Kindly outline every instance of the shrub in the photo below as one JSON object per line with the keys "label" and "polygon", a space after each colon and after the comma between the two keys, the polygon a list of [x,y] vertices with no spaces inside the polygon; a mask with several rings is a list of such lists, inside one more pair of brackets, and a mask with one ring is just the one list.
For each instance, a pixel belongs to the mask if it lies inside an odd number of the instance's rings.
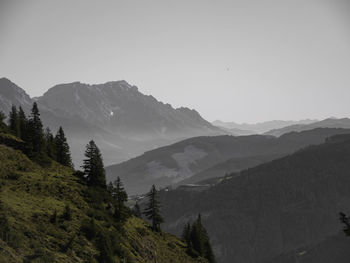
{"label": "shrub", "polygon": [[80,230],[85,236],[88,240],[91,240],[97,236],[98,230],[98,226],[95,224],[94,219],[91,218],[90,220],[84,220],[82,223]]}
{"label": "shrub", "polygon": [[64,211],[63,215],[62,216],[63,219],[69,221],[72,219],[72,214],[71,209],[69,205],[66,205]]}
{"label": "shrub", "polygon": [[22,175],[16,172],[9,172],[7,176],[7,179],[12,180],[18,180]]}

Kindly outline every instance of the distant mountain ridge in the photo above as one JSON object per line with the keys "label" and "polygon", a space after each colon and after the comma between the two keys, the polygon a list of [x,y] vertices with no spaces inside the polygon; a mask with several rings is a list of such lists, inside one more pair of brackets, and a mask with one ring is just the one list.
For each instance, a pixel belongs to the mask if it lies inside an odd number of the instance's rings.
{"label": "distant mountain ridge", "polygon": [[[90,85],[77,82],[57,85],[51,88],[42,96],[36,98],[44,124],[55,131],[60,124],[64,127],[71,147],[75,163],[80,163],[85,145],[90,139],[94,139],[101,149],[104,156],[106,164],[118,163],[149,150],[186,138],[203,135],[212,135],[225,134],[224,131],[214,126],[202,118],[198,112],[185,108],[174,109],[171,105],[157,101],[154,97],[145,95],[138,91],[137,87],[129,84],[125,81],[114,81],[101,84]],[[23,106],[28,113],[33,101],[24,90],[5,78],[1,78],[0,83],[0,109],[7,114],[12,104]]]}
{"label": "distant mountain ridge", "polygon": [[225,135],[208,137],[204,136],[187,139],[177,143],[146,152],[142,155],[122,163],[106,167],[107,177],[108,181],[114,181],[118,175],[123,181],[129,194],[140,194],[145,193],[152,184],[162,187],[173,185],[180,185],[183,183],[192,183],[213,177],[220,177],[227,173],[238,171],[272,160],[278,157],[293,153],[293,152],[310,145],[322,143],[327,137],[338,134],[350,133],[350,129],[326,129],[320,128],[318,129],[301,132],[293,132],[277,138],[273,136],[260,135],[242,136],[238,137]]}
{"label": "distant mountain ridge", "polygon": [[279,129],[287,126],[299,124],[308,124],[319,121],[317,120],[305,119],[306,120],[294,121],[276,120],[256,123],[252,124],[248,123],[243,123],[239,124],[234,122],[225,122],[218,120],[217,120],[211,123],[214,125],[220,127],[222,127],[230,131],[234,134],[240,135],[261,134],[269,131],[275,129]]}
{"label": "distant mountain ridge", "polygon": [[350,128],[350,119],[348,118],[329,118],[324,120],[308,124],[297,124],[288,126],[278,129],[271,130],[263,134],[268,135],[270,135],[277,136],[277,137],[290,132],[297,132],[309,130],[322,127],[323,128],[342,128],[346,129]]}

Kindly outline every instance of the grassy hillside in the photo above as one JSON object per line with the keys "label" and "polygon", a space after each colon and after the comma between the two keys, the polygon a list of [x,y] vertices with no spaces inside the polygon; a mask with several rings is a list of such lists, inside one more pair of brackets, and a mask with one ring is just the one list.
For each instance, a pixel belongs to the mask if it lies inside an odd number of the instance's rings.
{"label": "grassy hillside", "polygon": [[124,225],[116,224],[111,216],[104,196],[99,196],[103,208],[96,206],[96,200],[90,201],[94,193],[75,175],[73,170],[53,162],[49,167],[43,168],[32,162],[21,152],[0,144],[0,147],[0,262],[110,262],[104,256],[109,253],[113,254],[112,262],[161,262],[167,263],[186,262],[207,262],[201,258],[194,259],[186,254],[186,245],[177,238],[169,234],[152,232],[144,221],[134,217],[129,218]]}

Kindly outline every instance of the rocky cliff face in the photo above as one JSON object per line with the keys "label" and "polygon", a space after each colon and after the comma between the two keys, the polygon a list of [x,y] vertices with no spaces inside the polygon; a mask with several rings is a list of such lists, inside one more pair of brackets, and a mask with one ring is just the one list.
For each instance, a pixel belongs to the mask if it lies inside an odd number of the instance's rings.
{"label": "rocky cliff face", "polygon": [[31,106],[32,102],[32,100],[26,92],[8,79],[6,78],[1,78],[0,81],[0,110],[7,114],[11,109],[12,105],[16,105],[17,106],[21,105],[24,109],[28,110]]}
{"label": "rocky cliff face", "polygon": [[[175,109],[170,105],[157,101],[154,97],[145,95],[138,91],[138,87],[132,86],[125,81],[116,81],[95,85],[89,85],[78,82],[57,85],[47,91],[43,96],[36,98],[38,103],[42,119],[45,125],[56,131],[59,126],[63,126],[68,138],[73,155],[73,159],[76,164],[81,163],[85,145],[90,139],[94,139],[102,151],[106,164],[118,163],[147,151],[176,141],[185,138],[202,135],[215,135],[224,133],[220,129],[212,125],[201,117],[197,111],[186,108]],[[0,79],[0,110],[8,113],[12,104],[22,105],[28,113],[33,101],[23,90],[7,79]]]}
{"label": "rocky cliff face", "polygon": [[95,85],[89,85],[78,82],[74,83],[58,85],[48,90],[43,96],[38,99],[39,104],[67,118],[79,118],[85,121],[128,136],[133,135],[143,138],[152,138],[162,136],[179,136],[179,135],[195,133],[201,134],[219,132],[220,130],[216,128],[202,118],[196,111],[185,108],[174,109],[171,105],[157,101],[154,97],[145,95],[139,92],[137,87],[132,86],[125,81],[115,81],[103,84]]}

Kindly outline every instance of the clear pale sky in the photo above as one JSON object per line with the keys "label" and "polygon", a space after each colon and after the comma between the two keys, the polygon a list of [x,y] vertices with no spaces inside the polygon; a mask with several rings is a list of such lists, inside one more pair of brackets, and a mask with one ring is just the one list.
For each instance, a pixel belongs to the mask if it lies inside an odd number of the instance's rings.
{"label": "clear pale sky", "polygon": [[23,88],[32,96],[39,96],[55,84],[79,81],[91,84],[123,79],[138,87],[141,92],[152,95],[161,101],[171,103],[174,107],[185,106],[194,108],[210,121],[217,119],[240,122],[253,122],[276,119],[292,119],[338,117],[350,117],[350,0],[232,0],[228,1],[212,0],[172,0],[109,1],[93,0],[0,0],[0,77],[7,77]]}

